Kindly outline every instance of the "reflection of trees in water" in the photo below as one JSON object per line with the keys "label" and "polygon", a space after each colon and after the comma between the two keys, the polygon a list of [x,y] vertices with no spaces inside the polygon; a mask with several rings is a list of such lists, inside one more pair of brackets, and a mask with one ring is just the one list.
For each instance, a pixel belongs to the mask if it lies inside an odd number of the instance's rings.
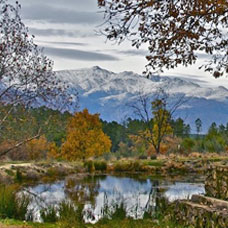
{"label": "reflection of trees in water", "polygon": [[[64,195],[63,191],[61,190],[63,186],[63,181],[62,183],[61,181],[54,184],[41,184],[34,187],[23,188],[18,194],[25,194],[29,196],[30,197],[30,201],[28,209],[29,209],[29,213],[27,215],[27,219],[30,220],[36,221],[40,221],[42,220],[40,216],[40,211],[51,207],[50,206],[54,207],[52,208],[58,208],[59,203],[65,198]],[[57,192],[55,191],[58,190]]]}
{"label": "reflection of trees in water", "polygon": [[[89,221],[93,222],[105,217],[111,217],[116,215],[125,214],[134,218],[142,218],[144,214],[151,216],[155,215],[159,210],[162,204],[163,197],[168,188],[172,183],[171,181],[157,180],[128,178],[124,178],[105,176],[71,176],[66,179],[65,182],[59,182],[52,184],[48,184],[37,186],[33,188],[28,188],[28,190],[34,199],[33,204],[41,209],[50,205],[57,205],[64,200],[68,200],[83,212],[83,217],[87,222]],[[175,184],[174,180],[173,184]]]}
{"label": "reflection of trees in water", "polygon": [[[118,191],[113,184],[113,191],[99,191],[101,186],[100,185],[101,181],[106,179],[106,176],[101,177],[93,176],[85,176],[81,178],[72,176],[68,178],[65,182],[65,192],[70,199],[77,204],[84,205],[84,216],[85,220],[90,221],[98,220],[103,217],[110,217],[118,211],[125,210],[125,214],[127,214],[135,218],[141,217],[145,211],[149,212],[150,214],[155,211],[156,201],[157,192],[158,192],[159,181],[153,181],[151,184],[151,190],[140,189],[140,186],[147,183],[148,179],[143,179],[137,178],[137,180],[130,178],[139,183],[139,188],[134,192],[134,188],[127,197],[124,196],[124,192],[118,192]],[[145,196],[149,196],[147,202],[145,202]],[[130,182],[125,184],[133,184]]]}
{"label": "reflection of trees in water", "polygon": [[67,178],[67,180],[65,182],[65,192],[69,197],[69,198],[77,204],[86,204],[84,203],[89,202],[94,206],[95,206],[96,198],[99,192],[99,187],[100,187],[99,183],[100,177],[93,176],[91,175],[92,176],[87,176],[82,178],[74,177],[74,176]]}

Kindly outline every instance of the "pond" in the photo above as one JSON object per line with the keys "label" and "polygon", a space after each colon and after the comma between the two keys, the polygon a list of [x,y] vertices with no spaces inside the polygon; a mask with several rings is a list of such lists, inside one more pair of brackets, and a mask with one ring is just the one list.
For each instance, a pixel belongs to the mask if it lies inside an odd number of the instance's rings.
{"label": "pond", "polygon": [[156,197],[163,196],[170,201],[173,201],[177,199],[185,199],[189,198],[194,194],[204,194],[204,180],[193,177],[188,177],[180,178],[177,180],[170,180],[170,178],[158,178],[138,176],[116,176],[107,175],[103,176],[71,176],[63,180],[47,184],[39,184],[35,186],[31,186],[24,189],[25,192],[31,196],[32,200],[29,207],[33,212],[34,221],[42,221],[40,214],[40,210],[51,205],[58,206],[58,204],[64,200],[80,203],[84,204],[83,217],[85,222],[94,223],[96,222],[104,216],[104,210],[108,208],[109,212],[114,213],[116,208],[122,206],[126,212],[126,215],[135,218],[142,218],[144,213],[155,209],[156,205]]}

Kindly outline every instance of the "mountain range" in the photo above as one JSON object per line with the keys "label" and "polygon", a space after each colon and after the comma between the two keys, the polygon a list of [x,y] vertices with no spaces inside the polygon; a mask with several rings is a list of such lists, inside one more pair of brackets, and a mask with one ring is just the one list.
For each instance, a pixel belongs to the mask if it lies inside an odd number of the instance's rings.
{"label": "mountain range", "polygon": [[[152,76],[148,78],[130,71],[126,71],[119,73],[115,73],[96,66],[95,67],[75,70],[65,70],[56,72],[57,77],[65,81],[69,86],[69,90],[73,92],[77,91],[79,95],[80,107],[81,109],[86,108],[92,113],[100,113],[100,117],[104,120],[111,121],[123,122],[129,117],[135,118],[134,111],[130,106],[137,100],[140,94],[144,94],[152,101],[157,93],[158,88],[164,88],[169,96],[169,102],[171,103],[178,99],[178,97],[185,96],[186,100],[176,111],[173,118],[181,117],[186,123],[190,124],[193,134],[195,131],[195,119],[200,118],[202,122],[202,133],[207,131],[212,122],[216,122],[218,124],[226,124],[228,121],[228,89],[222,86],[214,88],[203,87],[196,83],[189,80],[176,77],[156,76]],[[75,110],[68,110],[72,112]]]}

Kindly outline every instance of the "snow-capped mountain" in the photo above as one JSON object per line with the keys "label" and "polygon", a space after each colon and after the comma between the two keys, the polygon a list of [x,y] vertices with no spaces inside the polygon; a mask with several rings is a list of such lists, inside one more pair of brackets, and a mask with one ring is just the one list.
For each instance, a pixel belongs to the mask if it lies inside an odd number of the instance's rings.
{"label": "snow-capped mountain", "polygon": [[133,117],[133,111],[129,106],[129,104],[135,101],[140,94],[147,94],[152,100],[159,87],[165,89],[170,96],[170,102],[175,99],[184,94],[188,101],[178,108],[175,117],[180,117],[190,124],[193,133],[195,129],[194,121],[198,118],[202,120],[204,132],[205,132],[212,122],[216,122],[218,124],[226,124],[228,121],[228,89],[222,86],[215,88],[206,88],[187,80],[179,78],[159,76],[154,76],[148,79],[141,75],[127,71],[119,73],[115,73],[96,66],[88,69],[71,70],[57,71],[56,75],[68,83],[71,91],[77,90],[79,94],[80,105],[81,109],[88,108],[91,113],[100,113],[101,118],[108,121],[114,120],[120,122],[125,120],[129,117]]}

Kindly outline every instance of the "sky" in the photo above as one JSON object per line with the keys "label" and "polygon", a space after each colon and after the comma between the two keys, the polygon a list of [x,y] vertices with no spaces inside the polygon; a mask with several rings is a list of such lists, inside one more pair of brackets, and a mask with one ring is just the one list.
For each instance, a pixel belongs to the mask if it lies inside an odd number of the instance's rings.
{"label": "sky", "polygon": [[[22,7],[21,12],[22,20],[29,29],[29,33],[35,35],[35,41],[40,47],[44,47],[44,52],[48,57],[54,61],[54,70],[65,70],[85,68],[96,66],[115,72],[129,71],[133,71],[140,74],[145,70],[146,61],[145,56],[147,52],[146,48],[136,49],[127,41],[119,45],[111,41],[107,41],[105,37],[99,33],[101,26],[104,21],[102,12],[97,6],[97,0],[18,0]],[[228,88],[228,77],[223,77],[215,80],[210,74],[198,69],[198,68],[206,58],[203,54],[196,64],[187,68],[182,66],[172,70],[167,70],[161,75],[181,77],[197,83],[205,87],[224,86]],[[14,3],[17,0],[9,0],[10,3]]]}

